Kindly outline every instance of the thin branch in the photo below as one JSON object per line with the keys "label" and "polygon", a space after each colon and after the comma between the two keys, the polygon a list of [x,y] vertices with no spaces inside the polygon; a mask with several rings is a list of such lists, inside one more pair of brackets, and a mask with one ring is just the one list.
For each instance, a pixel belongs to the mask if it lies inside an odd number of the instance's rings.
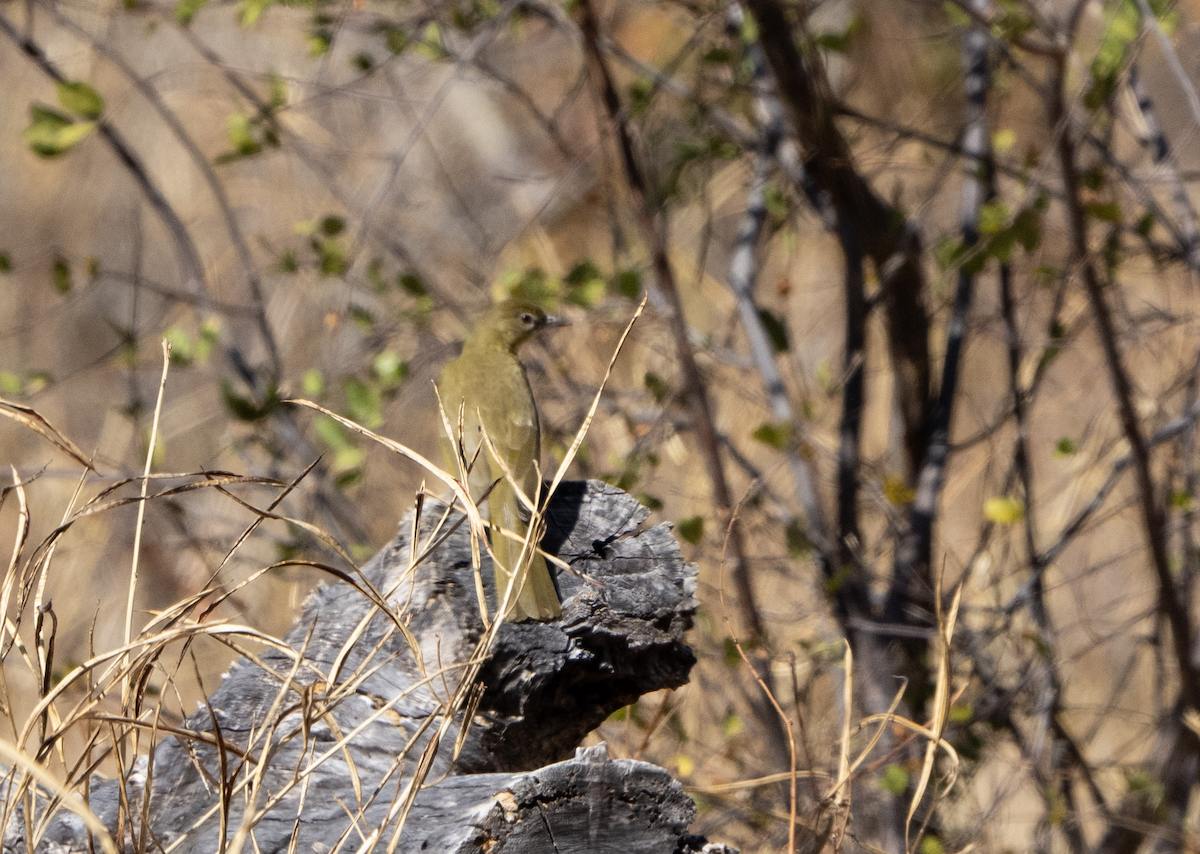
{"label": "thin branch", "polygon": [[[203,310],[208,310],[208,295],[203,266],[197,249],[184,223],[153,180],[139,157],[114,127],[106,119],[98,119],[96,128],[98,133],[130,173],[171,236],[174,243],[185,289],[196,297]],[[20,33],[4,15],[0,13],[0,31],[24,53],[49,77],[60,84],[69,81],[40,46],[29,37]]]}
{"label": "thin branch", "polygon": [[[154,87],[136,73],[123,57],[62,13],[52,4],[39,2],[38,7],[50,15],[55,22],[85,41],[119,71],[150,104],[184,149],[208,186],[221,213],[223,223],[235,250],[248,287],[253,307],[253,315],[271,367],[270,385],[276,384],[282,375],[282,362],[275,336],[268,321],[261,278],[240,225],[223,185],[209,161],[178,117],[169,107]],[[264,391],[255,384],[257,391]]]}

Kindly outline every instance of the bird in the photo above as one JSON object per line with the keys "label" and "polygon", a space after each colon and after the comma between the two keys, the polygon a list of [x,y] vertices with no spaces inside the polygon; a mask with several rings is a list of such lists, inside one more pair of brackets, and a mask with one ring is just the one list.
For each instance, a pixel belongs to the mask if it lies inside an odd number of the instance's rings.
{"label": "bird", "polygon": [[[540,476],[534,463],[540,458],[540,421],[525,368],[517,356],[521,346],[544,329],[568,325],[567,321],[547,314],[541,307],[526,301],[509,299],[492,306],[465,341],[461,355],[443,368],[435,383],[444,414],[456,434],[461,417],[461,443],[443,435],[442,450],[447,469],[469,487],[471,498],[478,503],[486,493],[487,517],[493,528],[491,543],[494,556],[497,603],[503,602],[518,567],[522,544],[493,530],[499,526],[525,537],[527,515],[504,469],[533,502]],[[510,598],[510,608],[505,618],[513,622],[556,619],[561,615],[561,604],[544,557],[534,549],[522,587]],[[504,465],[500,465],[490,449],[484,446],[482,426]]]}

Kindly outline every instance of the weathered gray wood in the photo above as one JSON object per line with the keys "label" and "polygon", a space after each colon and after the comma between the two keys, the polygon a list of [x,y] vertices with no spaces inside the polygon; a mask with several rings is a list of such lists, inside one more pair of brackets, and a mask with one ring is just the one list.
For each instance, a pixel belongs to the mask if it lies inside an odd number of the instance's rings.
{"label": "weathered gray wood", "polygon": [[[402,833],[399,851],[473,851],[490,842],[521,851],[595,850],[610,847],[667,854],[684,848],[693,805],[666,772],[643,763],[613,761],[595,750],[556,765],[602,720],[643,693],[684,684],[694,659],[683,638],[696,606],[694,568],[684,562],[667,526],[643,527],[648,513],[633,498],[603,483],[564,483],[551,503],[544,548],[566,560],[578,574],[559,572],[564,614],[556,623],[503,625],[479,676],[484,689],[467,733],[458,733],[462,718],[452,721]],[[246,813],[285,793],[253,826],[253,847],[262,852],[285,852],[295,835],[299,851],[356,851],[371,828],[384,827],[378,850],[385,850],[396,825],[394,807],[437,728],[448,696],[483,634],[465,523],[410,574],[411,515],[402,522],[397,537],[363,568],[360,581],[325,584],[311,596],[285,641],[304,658],[282,700],[279,696],[295,658],[275,649],[235,664],[208,703],[186,723],[193,730],[220,734],[225,753],[200,740],[163,739],[152,761],[149,829],[157,845],[183,852],[216,852],[220,846],[221,823],[205,814],[227,796],[226,840],[232,838]],[[60,813],[47,834],[66,850],[87,850],[78,821]],[[110,826],[116,826],[116,784],[98,780],[91,793],[92,809]],[[361,591],[366,583],[385,595],[421,651],[419,661],[393,617],[383,614]],[[421,513],[419,543],[427,542],[445,507],[431,500]],[[235,788],[259,765],[265,741],[270,743],[270,764],[257,789]],[[361,631],[339,671],[331,670],[358,626]],[[322,762],[313,762],[360,725],[361,731]],[[6,832],[5,850],[22,851],[23,839]],[[481,578],[490,598],[492,573],[485,555]],[[336,703],[330,700],[347,683],[354,689]],[[458,524],[454,513],[439,530]]]}

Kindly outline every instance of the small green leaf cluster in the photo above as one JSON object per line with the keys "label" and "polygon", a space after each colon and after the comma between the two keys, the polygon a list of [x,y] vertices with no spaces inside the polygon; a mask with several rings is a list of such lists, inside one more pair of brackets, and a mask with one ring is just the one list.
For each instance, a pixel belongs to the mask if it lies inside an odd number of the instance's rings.
{"label": "small green leaf cluster", "polygon": [[1041,192],[1031,204],[1023,207],[1014,214],[1008,204],[1000,199],[992,200],[980,208],[977,224],[979,239],[973,246],[959,238],[943,238],[934,249],[934,258],[943,270],[958,268],[967,275],[977,275],[992,258],[1001,263],[1010,263],[1015,247],[1019,246],[1027,253],[1034,253],[1040,246],[1044,231],[1044,215],[1049,206],[1049,195]]}
{"label": "small green leaf cluster", "polygon": [[497,278],[493,295],[496,299],[511,298],[526,299],[550,309],[564,302],[590,309],[603,304],[609,291],[634,300],[640,298],[642,290],[641,272],[631,268],[606,276],[594,261],[585,259],[577,263],[564,277],[555,276],[538,267],[513,267],[505,270]]}
{"label": "small green leaf cluster", "polygon": [[[385,349],[376,355],[365,375],[343,377],[340,384],[344,403],[341,413],[351,420],[371,430],[376,430],[384,424],[384,408],[409,378],[409,365],[395,350]],[[365,453],[354,436],[336,420],[324,416],[316,420],[315,430],[323,442],[333,451],[332,466],[336,486],[345,488],[360,481],[364,475]],[[304,374],[302,387],[307,397],[318,399],[326,393],[327,387],[324,374],[314,367]]]}
{"label": "small green leaf cluster", "polygon": [[171,361],[174,366],[189,367],[195,364],[207,362],[214,347],[220,338],[220,325],[218,321],[210,318],[202,323],[199,332],[193,336],[180,326],[169,327],[162,335],[171,344]]}
{"label": "small green leaf cluster", "polygon": [[104,100],[94,88],[83,82],[59,81],[55,86],[58,102],[66,112],[44,104],[32,103],[29,108],[30,122],[24,133],[24,139],[34,153],[45,158],[57,157],[67,152],[93,132],[96,128],[104,109]]}

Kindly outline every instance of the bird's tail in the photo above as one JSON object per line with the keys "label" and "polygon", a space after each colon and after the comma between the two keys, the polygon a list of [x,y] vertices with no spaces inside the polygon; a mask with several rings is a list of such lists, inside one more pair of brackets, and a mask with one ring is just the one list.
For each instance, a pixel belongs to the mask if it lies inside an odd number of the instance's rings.
{"label": "bird's tail", "polygon": [[[519,591],[509,597],[510,606],[505,618],[516,623],[526,619],[545,620],[558,618],[561,614],[561,604],[547,565],[542,555],[534,551],[526,572],[518,564],[522,549],[521,543],[493,531],[492,548],[496,559],[495,574],[497,602],[502,602],[515,575],[522,575],[524,582]],[[516,496],[508,484],[501,482],[495,486],[489,498],[491,522],[523,536],[527,529],[519,514]]]}

